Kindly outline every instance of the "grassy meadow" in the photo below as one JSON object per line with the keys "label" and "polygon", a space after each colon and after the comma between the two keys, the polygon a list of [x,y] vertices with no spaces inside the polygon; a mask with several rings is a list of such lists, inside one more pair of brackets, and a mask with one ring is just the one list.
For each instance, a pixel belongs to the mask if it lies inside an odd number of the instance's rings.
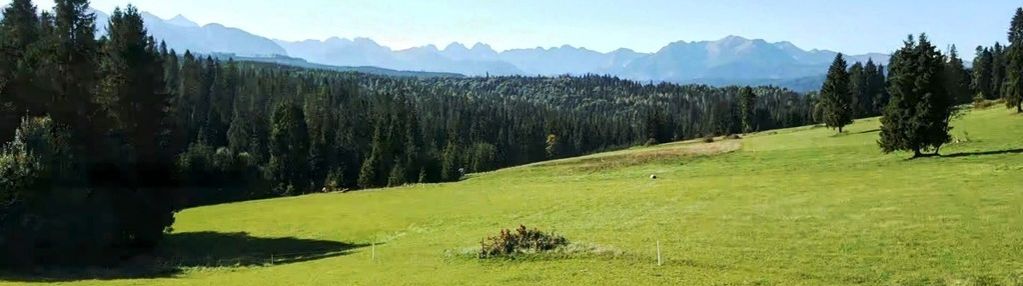
{"label": "grassy meadow", "polygon": [[[20,279],[7,277],[9,283],[57,282],[80,285],[492,285],[496,284],[597,285],[610,284],[659,285],[1023,285],[1023,117],[998,107],[970,112],[953,123],[956,142],[942,149],[943,156],[910,160],[911,153],[881,154],[877,145],[878,119],[858,120],[844,135],[823,127],[805,127],[752,134],[740,140],[682,142],[535,164],[474,175],[459,183],[422,185],[349,193],[323,194],[194,208],[181,212],[157,257],[137,264],[172,264],[177,266],[155,272],[142,269],[90,270],[88,275]],[[483,238],[520,224],[562,234],[574,244],[559,253],[526,256],[515,259],[477,259],[474,254]],[[657,245],[663,262],[658,266]]]}

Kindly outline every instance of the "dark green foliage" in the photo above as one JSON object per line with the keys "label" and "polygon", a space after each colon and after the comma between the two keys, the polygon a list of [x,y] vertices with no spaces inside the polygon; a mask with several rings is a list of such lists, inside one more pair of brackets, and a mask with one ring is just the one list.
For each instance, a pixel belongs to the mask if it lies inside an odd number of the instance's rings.
{"label": "dark green foliage", "polygon": [[901,150],[914,152],[914,157],[920,157],[923,151],[932,150],[937,153],[942,145],[951,140],[949,123],[955,111],[954,99],[946,89],[944,56],[928,41],[925,35],[921,35],[916,43],[911,37],[905,42],[905,46],[893,55],[889,80],[889,89],[891,100],[881,119],[882,123],[880,145],[883,151],[887,153]]}
{"label": "dark green foliage", "polygon": [[468,157],[468,161],[466,165],[468,167],[467,171],[473,173],[489,171],[496,169],[498,160],[497,155],[497,147],[488,143],[478,143],[472,145],[467,152]]}
{"label": "dark green foliage", "polygon": [[963,104],[971,102],[974,95],[970,87],[971,82],[969,73],[964,66],[962,59],[959,58],[955,45],[950,48],[945,67],[945,74],[946,90],[949,92],[956,104]]}
{"label": "dark green foliage", "polygon": [[886,73],[884,65],[876,65],[876,67],[871,59],[865,66],[865,72],[867,80],[867,96],[872,104],[870,107],[870,116],[879,116],[886,106],[889,100],[889,96],[886,85]]}
{"label": "dark green foliage", "polygon": [[740,94],[740,110],[743,129],[743,133],[749,133],[756,130],[754,119],[756,106],[756,95],[751,87],[748,86],[741,89]]}
{"label": "dark green foliage", "polygon": [[272,115],[270,141],[270,156],[268,168],[272,181],[276,183],[275,192],[284,195],[294,195],[310,191],[310,186],[308,180],[308,157],[309,135],[303,110],[292,104],[284,103],[278,105]]}
{"label": "dark green foliage", "polygon": [[845,126],[851,124],[853,120],[853,111],[852,96],[850,92],[850,75],[846,68],[847,66],[846,62],[843,58],[842,54],[838,54],[835,59],[828,72],[827,77],[821,89],[821,100],[823,116],[823,121],[828,127],[837,128],[840,134]]}
{"label": "dark green foliage", "polygon": [[993,78],[992,80],[993,56],[989,48],[978,46],[976,52],[976,56],[973,63],[972,72],[972,82],[971,86],[974,92],[984,95],[986,99],[992,99],[994,92],[992,88]]}
{"label": "dark green foliage", "polygon": [[178,156],[176,165],[180,182],[189,188],[184,189],[187,195],[187,206],[207,205],[234,201],[266,197],[271,193],[269,183],[265,181],[260,169],[248,153],[236,153],[225,147],[216,148],[200,142],[193,144],[183,153]]}
{"label": "dark green foliage", "polygon": [[0,113],[0,142],[7,142],[14,136],[13,132],[21,119],[30,110],[40,111],[41,105],[45,102],[35,88],[34,82],[39,80],[34,76],[39,68],[37,63],[40,56],[39,52],[42,48],[39,40],[42,36],[40,20],[30,0],[17,0],[11,2],[3,11],[3,20],[0,20]]}
{"label": "dark green foliage", "polygon": [[442,154],[441,173],[441,179],[445,181],[456,181],[460,179],[462,175],[460,171],[461,168],[462,152],[461,148],[454,142],[449,142],[446,146]]}
{"label": "dark green foliage", "polygon": [[4,171],[11,174],[5,194],[16,194],[3,211],[0,229],[0,263],[15,266],[30,266],[34,264],[112,262],[151,249],[173,222],[173,212],[180,207],[182,194],[175,191],[173,159],[177,152],[169,151],[166,140],[172,133],[167,124],[168,96],[165,80],[164,56],[146,32],[140,14],[132,7],[114,12],[107,24],[109,34],[99,41],[95,37],[95,18],[88,10],[88,0],[58,0],[52,13],[36,14],[29,1],[16,1],[4,11],[4,20],[0,22],[2,65],[0,76],[0,108],[15,111],[3,118],[0,134],[14,134],[8,120],[15,116],[25,118],[15,141],[4,151]]}
{"label": "dark green foliage", "polygon": [[1004,46],[997,42],[996,42],[991,50],[992,59],[991,72],[991,93],[988,95],[995,99],[1003,98],[1003,92],[1007,70],[1007,63],[1006,50]]}
{"label": "dark green foliage", "polygon": [[551,233],[546,233],[536,229],[529,229],[522,225],[513,231],[502,229],[499,235],[487,238],[481,241],[481,248],[478,254],[479,258],[513,257],[520,254],[539,253],[554,250],[560,247],[567,246],[570,242],[562,236]]}
{"label": "dark green foliage", "polygon": [[1009,45],[1006,57],[1006,62],[1007,66],[1003,92],[1007,107],[1012,108],[1016,108],[1017,112],[1023,112],[1023,8],[1018,8],[1012,20],[1010,30],[1008,34],[1009,41]]}
{"label": "dark green foliage", "polygon": [[887,103],[888,97],[885,88],[885,77],[884,66],[876,65],[871,58],[865,65],[858,62],[849,68],[851,103],[853,118],[864,118],[879,115],[881,111]]}

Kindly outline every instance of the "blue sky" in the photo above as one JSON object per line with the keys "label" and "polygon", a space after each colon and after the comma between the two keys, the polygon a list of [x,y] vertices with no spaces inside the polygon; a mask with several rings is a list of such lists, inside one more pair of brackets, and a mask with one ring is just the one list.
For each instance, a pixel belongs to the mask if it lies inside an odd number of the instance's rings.
{"label": "blue sky", "polygon": [[[323,39],[330,37],[368,37],[393,48],[403,48],[432,44],[442,47],[453,41],[466,43],[487,42],[497,49],[547,47],[568,44],[606,52],[621,47],[647,52],[655,51],[668,43],[680,40],[691,41],[714,40],[731,34],[775,41],[789,41],[805,49],[815,48],[835,50],[848,53],[889,52],[897,48],[908,33],[926,32],[941,48],[953,43],[968,57],[978,44],[989,45],[996,41],[1005,41],[1006,30],[1014,10],[1023,2],[1003,0],[968,1],[960,0],[852,0],[844,1],[774,0],[770,1],[738,0],[691,1],[686,0],[438,0],[261,0],[93,0],[93,6],[106,12],[129,3],[166,19],[181,14],[201,24],[216,22],[272,38],[288,40]],[[35,0],[41,8],[52,8],[52,0]],[[11,0],[0,0],[0,5],[5,5]]]}

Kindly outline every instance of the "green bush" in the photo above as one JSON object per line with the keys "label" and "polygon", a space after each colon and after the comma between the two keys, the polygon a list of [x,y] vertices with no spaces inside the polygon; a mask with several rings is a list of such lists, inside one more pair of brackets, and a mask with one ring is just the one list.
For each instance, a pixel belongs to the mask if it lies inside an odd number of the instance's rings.
{"label": "green bush", "polygon": [[502,230],[499,235],[485,239],[481,243],[481,248],[478,254],[479,258],[510,257],[520,254],[545,252],[550,251],[569,244],[567,239],[553,233],[547,233],[520,225],[514,232],[506,229]]}

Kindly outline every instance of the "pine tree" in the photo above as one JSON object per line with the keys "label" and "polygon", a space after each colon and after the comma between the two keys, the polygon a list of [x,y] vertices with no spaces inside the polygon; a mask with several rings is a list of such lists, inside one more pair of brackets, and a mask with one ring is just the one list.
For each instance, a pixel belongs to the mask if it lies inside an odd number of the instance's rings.
{"label": "pine tree", "polygon": [[408,182],[406,178],[407,175],[403,165],[401,162],[395,162],[392,169],[389,174],[387,185],[389,187],[401,186],[406,184]]}
{"label": "pine tree", "polygon": [[821,89],[822,102],[824,109],[824,122],[828,127],[837,128],[840,134],[845,126],[851,124],[853,120],[851,96],[850,91],[850,78],[846,68],[847,66],[842,54],[838,54],[830,68],[825,81]]}
{"label": "pine tree", "polygon": [[869,103],[868,105],[862,107],[867,111],[866,116],[875,116],[879,114],[887,100],[885,93],[885,83],[883,67],[875,64],[871,58],[864,67],[864,76],[866,80],[865,92],[864,96]]}
{"label": "pine tree", "polygon": [[1010,29],[1008,35],[1010,45],[1007,52],[1007,60],[1006,79],[1004,84],[1003,95],[1006,101],[1007,107],[1011,108],[1015,107],[1018,113],[1023,113],[1023,82],[1023,8],[1018,8],[1012,20]]}
{"label": "pine tree", "polygon": [[863,64],[859,62],[855,62],[849,69],[850,87],[850,92],[852,101],[851,105],[852,109],[853,118],[861,118],[869,116],[870,105],[872,107],[872,101],[869,94],[867,73]]}
{"label": "pine tree", "polygon": [[912,36],[906,41],[904,47],[895,53],[892,58],[889,79],[889,90],[891,94],[891,100],[881,119],[882,126],[879,144],[882,150],[886,153],[903,150],[914,152],[914,158],[922,156],[924,151],[932,150],[937,154],[941,146],[951,140],[949,123],[954,112],[954,100],[947,91],[944,76],[945,59],[927,39],[926,35],[920,35],[918,42],[914,42]]}
{"label": "pine tree", "polygon": [[102,116],[93,93],[98,77],[96,59],[100,48],[95,36],[95,15],[89,12],[89,0],[56,0],[54,9],[52,39],[48,48],[52,53],[46,61],[49,65],[48,69],[57,72],[49,76],[54,81],[50,112],[54,121],[61,125],[70,126],[73,133],[84,149],[94,152],[101,150],[103,130],[107,124]]}
{"label": "pine tree", "polygon": [[302,110],[293,104],[285,103],[279,105],[273,113],[271,121],[272,126],[270,138],[270,168],[271,178],[280,185],[277,189],[278,193],[293,195],[297,192],[303,192],[308,190],[307,169],[307,161],[309,142],[305,118]]}
{"label": "pine tree", "polygon": [[993,56],[990,49],[980,46],[978,46],[976,52],[976,56],[973,63],[972,88],[976,93],[985,95],[985,99],[993,99],[994,92],[992,88],[993,78],[992,80],[993,60]]}
{"label": "pine tree", "polygon": [[1006,76],[1007,61],[1005,48],[999,43],[997,41],[991,51],[992,58],[991,83],[991,93],[988,95],[993,97],[992,99],[1004,98],[1003,92]]}
{"label": "pine tree", "polygon": [[749,133],[755,131],[755,125],[754,120],[756,104],[756,95],[751,87],[747,86],[740,90],[740,110],[743,129],[743,133]]}
{"label": "pine tree", "polygon": [[945,68],[946,90],[950,93],[956,104],[962,104],[970,102],[973,96],[972,92],[970,89],[970,76],[964,65],[962,59],[958,58],[958,53],[955,45],[951,45]]}
{"label": "pine tree", "polygon": [[[127,134],[129,143],[134,146],[138,172],[150,174],[161,165],[169,165],[170,158],[160,158],[160,137],[155,135],[162,134],[169,102],[165,89],[163,63],[154,42],[148,35],[143,23],[142,17],[135,7],[129,5],[126,10],[115,9],[111,16],[106,40],[102,50],[101,67],[102,77],[99,96],[106,102],[118,129]],[[148,178],[147,182],[159,178]],[[170,174],[163,174],[159,177],[166,177]]]}
{"label": "pine tree", "polygon": [[25,111],[34,110],[37,114],[42,112],[44,107],[44,101],[39,99],[38,90],[34,88],[38,83],[35,79],[35,67],[32,53],[42,36],[40,20],[30,0],[13,0],[3,11],[3,17],[0,21],[0,143],[8,141],[13,138],[14,132],[23,116],[27,115]]}
{"label": "pine tree", "polygon": [[886,80],[887,71],[885,66],[879,64],[876,71],[871,78],[871,92],[873,95],[873,111],[872,115],[880,115],[889,102],[890,98],[887,87],[887,78]]}
{"label": "pine tree", "polygon": [[456,181],[462,178],[459,170],[461,169],[461,150],[455,141],[449,141],[442,154],[441,175],[443,181]]}

